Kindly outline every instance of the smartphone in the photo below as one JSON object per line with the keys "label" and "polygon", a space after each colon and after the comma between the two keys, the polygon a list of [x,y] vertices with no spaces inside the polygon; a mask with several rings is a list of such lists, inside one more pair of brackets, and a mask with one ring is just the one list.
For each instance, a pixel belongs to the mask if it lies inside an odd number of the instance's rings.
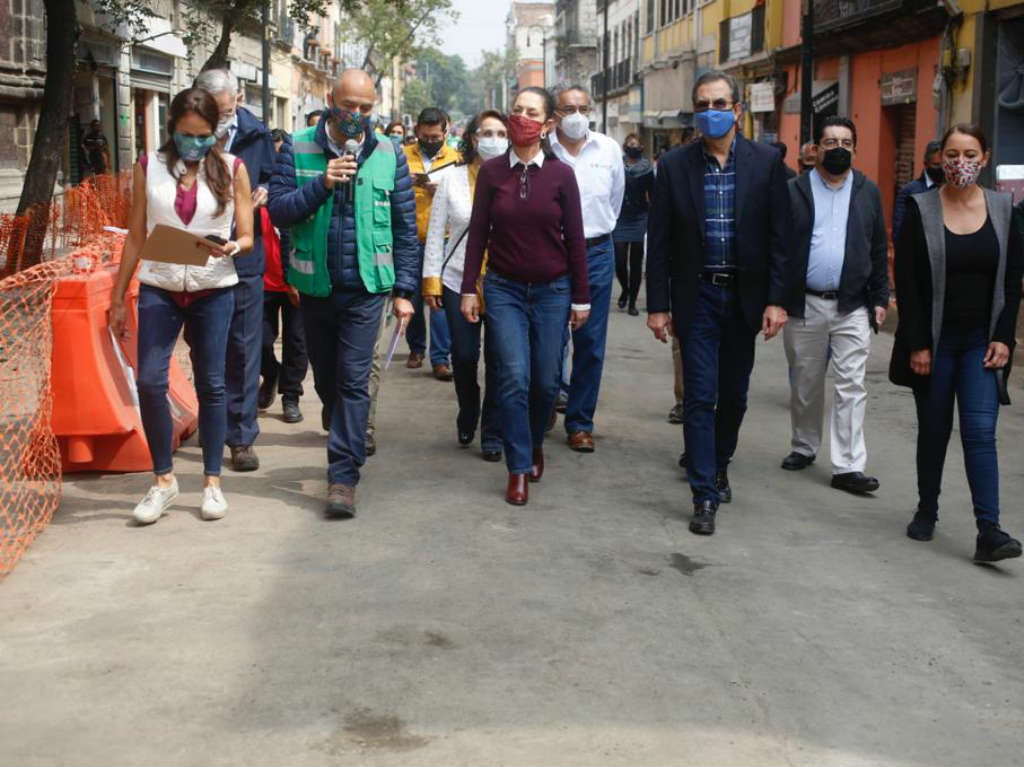
{"label": "smartphone", "polygon": [[209,240],[219,245],[225,245],[227,242],[227,240],[217,235],[210,234],[212,235],[206,235],[205,239]]}

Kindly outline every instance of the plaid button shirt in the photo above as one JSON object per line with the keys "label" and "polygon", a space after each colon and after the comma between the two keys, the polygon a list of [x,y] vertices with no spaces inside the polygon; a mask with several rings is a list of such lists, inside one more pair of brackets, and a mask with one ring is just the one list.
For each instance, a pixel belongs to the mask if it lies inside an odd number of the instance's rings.
{"label": "plaid button shirt", "polygon": [[735,140],[733,141],[725,167],[721,167],[717,159],[711,155],[702,147],[705,160],[704,187],[705,209],[705,236],[706,244],[704,262],[705,268],[713,270],[734,269],[736,265],[734,244],[735,240]]}

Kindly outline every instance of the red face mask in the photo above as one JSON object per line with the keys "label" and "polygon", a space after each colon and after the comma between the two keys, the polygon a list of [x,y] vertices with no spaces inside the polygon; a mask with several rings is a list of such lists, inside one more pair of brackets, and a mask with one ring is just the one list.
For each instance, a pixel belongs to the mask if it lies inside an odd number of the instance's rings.
{"label": "red face mask", "polygon": [[516,146],[528,146],[536,143],[540,140],[543,127],[542,123],[520,115],[512,114],[509,119],[509,138],[512,144]]}

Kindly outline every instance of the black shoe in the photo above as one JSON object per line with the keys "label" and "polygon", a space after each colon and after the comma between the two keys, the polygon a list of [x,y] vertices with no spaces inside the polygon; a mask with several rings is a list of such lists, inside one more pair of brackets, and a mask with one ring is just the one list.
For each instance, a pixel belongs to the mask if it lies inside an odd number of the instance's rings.
{"label": "black shoe", "polygon": [[626,308],[627,303],[628,299],[626,293],[623,293],[618,300],[617,304],[620,310]]}
{"label": "black shoe", "polygon": [[556,403],[555,411],[559,413],[565,413],[567,409],[568,399],[568,393],[560,389]]}
{"label": "black shoe", "polygon": [[628,307],[628,315],[636,317],[639,316],[639,312],[634,304]]}
{"label": "black shoe", "polygon": [[270,408],[276,398],[277,388],[277,381],[265,377],[259,388],[258,395],[258,408],[261,410],[266,410]]}
{"label": "black shoe", "polygon": [[375,455],[377,448],[375,440],[375,436],[372,434],[367,434],[365,441],[365,450],[368,457]]}
{"label": "black shoe", "polygon": [[285,423],[292,424],[302,422],[304,417],[297,402],[289,401],[283,401],[283,419]]}
{"label": "black shoe", "polygon": [[1022,553],[1022,546],[1020,542],[1009,535],[997,526],[991,526],[978,534],[976,544],[976,551],[974,557],[974,562],[985,563],[991,563],[1006,559],[1020,557]]}
{"label": "black shoe", "polygon": [[933,538],[937,515],[924,512],[919,509],[916,512],[912,520],[908,525],[906,531],[906,535],[911,539],[924,542],[931,541]]}
{"label": "black shoe", "polygon": [[683,424],[683,406],[680,404],[676,404],[670,411],[668,415],[668,421],[670,424],[677,425]]}
{"label": "black shoe", "polygon": [[715,519],[717,508],[711,500],[706,500],[702,502],[694,504],[694,514],[689,526],[691,532],[698,535],[712,535],[715,531]]}
{"label": "black shoe", "polygon": [[832,476],[831,483],[831,487],[855,494],[861,495],[874,492],[880,487],[877,478],[865,476],[862,472],[849,472],[851,473],[837,474]]}
{"label": "black shoe", "polygon": [[458,442],[460,446],[465,447],[471,444],[474,438],[474,431],[463,431],[462,429],[458,429]]}
{"label": "black shoe", "polygon": [[484,461],[489,462],[497,462],[501,461],[502,457],[502,450],[483,450],[482,453],[482,457]]}
{"label": "black shoe", "polygon": [[322,429],[326,432],[330,432],[331,415],[329,411],[326,407],[322,407],[321,413],[321,417]]}
{"label": "black shoe", "polygon": [[721,469],[716,472],[714,481],[716,489],[718,490],[720,498],[720,503],[730,503],[733,497],[727,474],[727,470]]}
{"label": "black shoe", "polygon": [[809,456],[793,451],[783,461],[781,466],[784,470],[793,471],[797,471],[805,469],[814,463],[815,459],[814,455]]}

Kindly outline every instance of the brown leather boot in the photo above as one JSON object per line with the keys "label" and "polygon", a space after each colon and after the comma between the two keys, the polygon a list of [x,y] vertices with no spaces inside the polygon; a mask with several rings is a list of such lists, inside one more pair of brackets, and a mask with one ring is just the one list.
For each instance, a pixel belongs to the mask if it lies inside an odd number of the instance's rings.
{"label": "brown leather boot", "polygon": [[325,513],[328,518],[337,519],[350,519],[356,517],[355,496],[355,487],[338,483],[330,483],[328,487],[327,503]]}
{"label": "brown leather boot", "polygon": [[532,457],[533,463],[529,475],[529,482],[539,482],[543,476],[544,470],[544,456],[542,448],[534,448]]}
{"label": "brown leather boot", "polygon": [[506,501],[510,504],[520,506],[526,505],[528,501],[528,473],[510,473],[509,476],[506,494]]}

